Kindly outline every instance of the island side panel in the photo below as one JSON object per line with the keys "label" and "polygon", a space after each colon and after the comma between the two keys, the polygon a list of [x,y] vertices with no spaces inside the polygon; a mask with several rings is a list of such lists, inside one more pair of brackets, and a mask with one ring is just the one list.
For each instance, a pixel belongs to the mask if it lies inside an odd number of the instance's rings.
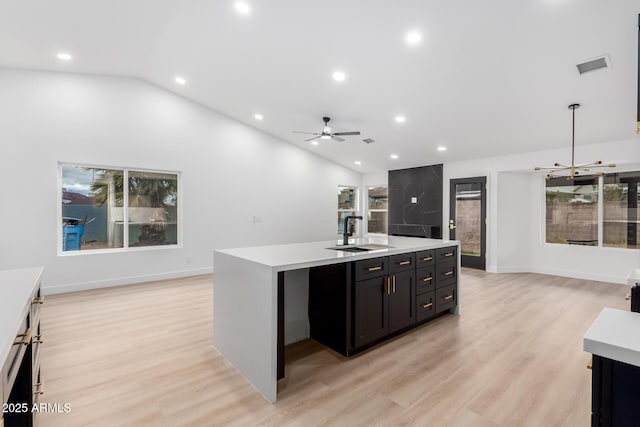
{"label": "island side panel", "polygon": [[214,276],[213,285],[214,313],[213,344],[217,351],[261,393],[268,402],[276,402],[277,386],[277,275],[272,268],[237,257],[215,251],[214,260]]}

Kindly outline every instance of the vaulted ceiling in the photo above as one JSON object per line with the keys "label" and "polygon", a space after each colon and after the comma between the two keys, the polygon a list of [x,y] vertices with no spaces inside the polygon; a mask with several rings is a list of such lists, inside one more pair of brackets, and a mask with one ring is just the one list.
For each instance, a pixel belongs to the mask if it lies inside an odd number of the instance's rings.
{"label": "vaulted ceiling", "polygon": [[[290,0],[245,0],[250,12],[240,14],[233,0],[43,0],[1,1],[0,6],[0,67],[5,67],[138,77],[203,104],[243,122],[358,171],[367,172],[569,146],[571,135],[569,103],[578,102],[583,106],[576,113],[576,145],[635,138],[638,0],[485,0],[405,0],[393,2],[386,0],[312,1]],[[323,116],[330,116],[335,131],[361,130],[361,136],[348,136],[344,142],[322,141],[314,146],[293,130],[321,132]],[[606,54],[612,67],[580,75],[575,64]],[[405,39],[410,32],[421,34],[421,40],[412,46]],[[332,78],[334,71],[342,71],[346,77],[341,83]],[[71,54],[72,60],[57,59],[60,52]],[[175,82],[177,75],[185,79],[184,86]],[[395,116],[404,116],[404,123],[396,123]],[[365,145],[363,138],[371,138],[376,142]],[[264,117],[260,122],[253,117],[258,113]]]}

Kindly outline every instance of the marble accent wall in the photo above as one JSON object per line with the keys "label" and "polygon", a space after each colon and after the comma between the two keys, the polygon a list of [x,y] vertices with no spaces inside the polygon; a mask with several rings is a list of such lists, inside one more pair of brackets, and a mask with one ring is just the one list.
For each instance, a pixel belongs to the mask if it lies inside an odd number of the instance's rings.
{"label": "marble accent wall", "polygon": [[388,171],[388,193],[389,234],[416,237],[442,238],[443,208],[443,164]]}

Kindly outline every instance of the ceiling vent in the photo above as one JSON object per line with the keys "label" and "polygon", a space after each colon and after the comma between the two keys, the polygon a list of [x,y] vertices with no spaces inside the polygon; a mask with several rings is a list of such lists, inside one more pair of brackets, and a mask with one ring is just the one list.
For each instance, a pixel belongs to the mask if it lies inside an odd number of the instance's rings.
{"label": "ceiling vent", "polygon": [[608,55],[603,55],[603,56],[586,61],[582,63],[576,65],[578,71],[581,75],[585,73],[605,68],[610,68],[611,64]]}
{"label": "ceiling vent", "polygon": [[370,138],[366,138],[362,140],[364,142],[368,144],[370,144],[376,141]]}

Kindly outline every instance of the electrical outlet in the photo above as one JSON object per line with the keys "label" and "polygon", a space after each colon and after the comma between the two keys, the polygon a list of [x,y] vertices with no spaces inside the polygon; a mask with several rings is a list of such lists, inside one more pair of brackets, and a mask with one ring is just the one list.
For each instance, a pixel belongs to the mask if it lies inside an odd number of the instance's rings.
{"label": "electrical outlet", "polygon": [[412,204],[416,204],[417,202],[417,197],[411,197],[411,202]]}

